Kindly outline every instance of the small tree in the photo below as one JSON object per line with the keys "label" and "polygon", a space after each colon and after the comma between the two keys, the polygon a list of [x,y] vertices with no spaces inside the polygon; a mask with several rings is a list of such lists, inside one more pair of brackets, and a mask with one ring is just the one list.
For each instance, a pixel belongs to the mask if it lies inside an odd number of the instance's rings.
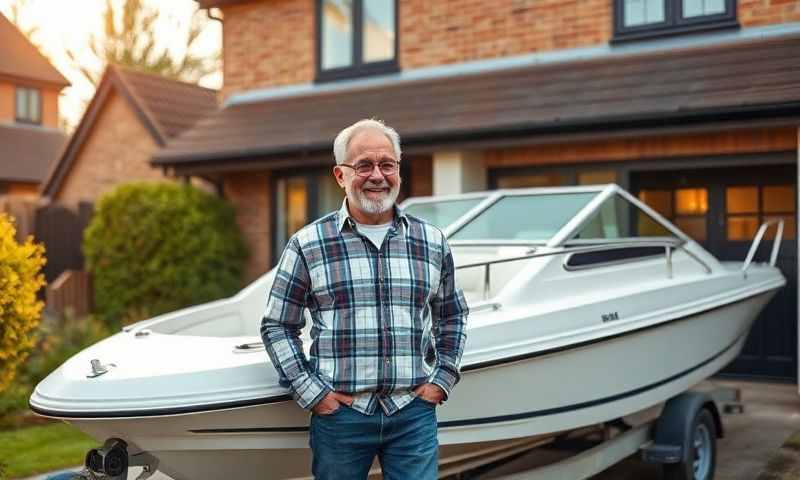
{"label": "small tree", "polygon": [[192,305],[230,296],[241,287],[241,277],[247,252],[232,208],[221,199],[191,186],[168,183],[131,183],[118,187],[101,198],[92,220],[86,230],[83,244],[87,267],[93,276],[96,314],[114,326]]}
{"label": "small tree", "polygon": [[[110,0],[106,0],[106,6],[103,16],[104,32],[100,35],[91,35],[88,44],[89,49],[102,66],[101,70],[93,70],[86,67],[75,52],[69,50],[65,52],[79,72],[96,87],[107,64],[116,64],[145,72],[194,83],[220,70],[221,56],[219,51],[201,54],[194,52],[196,43],[209,22],[204,16],[202,11],[198,9],[188,21],[188,32],[165,43],[156,30],[156,24],[161,15],[158,9],[149,6],[142,0],[122,0],[122,4]],[[174,25],[174,37],[186,25],[187,19]]]}
{"label": "small tree", "polygon": [[4,390],[12,381],[18,366],[24,361],[34,343],[33,332],[40,322],[43,302],[37,299],[37,292],[46,284],[41,270],[45,263],[44,246],[34,243],[30,236],[22,245],[15,240],[16,231],[12,220],[5,214],[0,214],[0,391]]}

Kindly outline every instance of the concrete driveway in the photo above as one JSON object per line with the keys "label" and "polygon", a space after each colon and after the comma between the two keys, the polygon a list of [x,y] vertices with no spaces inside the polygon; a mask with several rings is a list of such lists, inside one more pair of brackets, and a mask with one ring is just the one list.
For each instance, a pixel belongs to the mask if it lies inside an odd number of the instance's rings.
{"label": "concrete driveway", "polygon": [[[713,385],[740,389],[745,410],[741,413],[725,414],[723,420],[726,436],[718,442],[718,458],[716,480],[754,480],[782,444],[791,434],[800,430],[800,397],[797,385],[778,384],[758,382],[740,382],[716,380]],[[658,466],[642,464],[635,455],[595,477],[591,480],[656,480],[660,478],[660,470]],[[532,457],[522,457],[502,467],[475,478],[484,480],[519,471],[534,462]],[[172,478],[157,472],[151,480],[172,480]],[[131,468],[130,480],[135,479],[140,470]],[[25,480],[44,480],[48,475]]]}

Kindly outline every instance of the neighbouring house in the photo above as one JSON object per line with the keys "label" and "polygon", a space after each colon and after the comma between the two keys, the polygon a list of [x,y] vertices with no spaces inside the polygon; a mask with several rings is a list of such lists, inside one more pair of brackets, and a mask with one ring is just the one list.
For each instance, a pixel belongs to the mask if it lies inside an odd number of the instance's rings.
{"label": "neighbouring house", "polygon": [[729,374],[797,380],[797,196],[800,120],[800,0],[583,0],[500,0],[492,2],[397,0],[199,0],[200,6],[222,13],[224,62],[224,107],[199,121],[154,154],[152,164],[178,176],[199,175],[213,180],[235,207],[252,252],[248,275],[253,279],[273,266],[289,236],[304,224],[340,205],[342,194],[330,178],[332,139],[341,128],[363,117],[379,117],[399,130],[405,147],[402,168],[405,195],[443,194],[511,187],[570,185],[616,182],[640,197],[722,259],[742,258],[761,221],[780,217],[787,222],[780,263],[789,283],[757,321],[744,352],[729,368]]}
{"label": "neighbouring house", "polygon": [[67,137],[58,128],[58,99],[60,92],[70,84],[9,20],[0,14],[0,195],[19,197],[36,198],[41,184],[44,180],[50,167],[56,161]]}
{"label": "neighbouring house", "polygon": [[107,68],[87,109],[59,159],[54,164],[42,188],[42,195],[55,202],[73,207],[94,203],[97,198],[121,183],[140,180],[172,181],[175,177],[167,177],[161,167],[151,165],[150,158],[169,141],[191,126],[199,119],[212,113],[217,107],[217,91],[151,74],[111,65]]}

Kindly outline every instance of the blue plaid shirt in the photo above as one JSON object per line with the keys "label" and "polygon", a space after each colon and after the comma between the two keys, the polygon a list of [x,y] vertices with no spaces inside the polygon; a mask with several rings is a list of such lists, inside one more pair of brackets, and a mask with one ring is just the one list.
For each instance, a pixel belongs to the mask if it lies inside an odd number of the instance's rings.
{"label": "blue plaid shirt", "polygon": [[[270,358],[280,375],[281,385],[290,388],[301,407],[311,409],[332,390],[355,396],[353,408],[371,416],[379,404],[389,416],[414,400],[412,388],[427,382],[437,384],[448,396],[460,378],[459,367],[466,337],[465,326],[468,308],[461,290],[456,287],[454,263],[446,238],[438,228],[395,208],[393,222],[380,249],[358,232],[355,221],[349,216],[345,200],[342,208],[301,229],[289,241],[280,260],[261,324],[261,334]],[[299,335],[306,322],[303,309],[308,308],[312,319],[310,356],[305,357]]]}

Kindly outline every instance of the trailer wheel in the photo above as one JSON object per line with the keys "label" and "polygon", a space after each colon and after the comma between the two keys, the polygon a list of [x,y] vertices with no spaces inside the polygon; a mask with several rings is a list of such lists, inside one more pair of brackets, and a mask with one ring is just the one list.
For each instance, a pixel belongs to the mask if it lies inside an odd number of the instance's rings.
{"label": "trailer wheel", "polygon": [[707,408],[702,408],[697,413],[692,422],[690,431],[685,432],[683,448],[685,453],[683,460],[677,463],[663,465],[664,480],[713,480],[716,466],[716,425],[713,417]]}

